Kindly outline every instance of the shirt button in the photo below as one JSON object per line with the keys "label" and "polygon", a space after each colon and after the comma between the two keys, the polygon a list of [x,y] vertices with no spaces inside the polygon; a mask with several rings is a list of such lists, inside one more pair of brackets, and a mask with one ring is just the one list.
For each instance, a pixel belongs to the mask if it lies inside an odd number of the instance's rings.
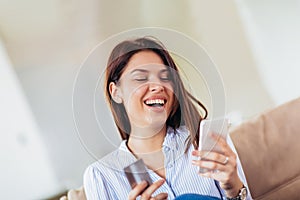
{"label": "shirt button", "polygon": [[165,146],[164,147],[164,151],[169,151],[171,149],[169,147]]}

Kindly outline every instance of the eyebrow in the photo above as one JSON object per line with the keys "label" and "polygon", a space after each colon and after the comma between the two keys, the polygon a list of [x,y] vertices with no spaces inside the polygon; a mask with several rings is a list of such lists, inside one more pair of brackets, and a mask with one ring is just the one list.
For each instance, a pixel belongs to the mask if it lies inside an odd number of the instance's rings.
{"label": "eyebrow", "polygon": [[168,72],[170,71],[167,69],[163,69],[159,71],[161,72],[159,73]]}
{"label": "eyebrow", "polygon": [[[145,69],[135,69],[131,71],[130,74],[132,74],[136,72],[148,73],[149,71]],[[168,69],[163,69],[159,71],[159,73],[168,72]]]}
{"label": "eyebrow", "polygon": [[135,69],[131,71],[130,74],[132,74],[136,72],[139,72],[146,73],[150,71],[143,69]]}

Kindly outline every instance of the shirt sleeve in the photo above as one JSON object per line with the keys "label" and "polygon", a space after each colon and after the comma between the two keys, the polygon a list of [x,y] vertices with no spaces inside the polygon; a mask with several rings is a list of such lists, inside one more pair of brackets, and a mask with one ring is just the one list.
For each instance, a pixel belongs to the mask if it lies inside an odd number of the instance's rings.
{"label": "shirt sleeve", "polygon": [[101,199],[102,200],[106,200],[115,199],[115,198],[111,196],[112,195],[107,192],[110,191],[107,187],[108,187],[106,182],[105,184],[105,180],[103,180],[101,173],[98,169],[92,166],[89,166],[86,170],[84,174],[84,186],[87,199],[88,200],[97,200]]}
{"label": "shirt sleeve", "polygon": [[246,200],[247,198],[247,200],[251,200],[253,199],[250,192],[247,182],[242,166],[238,155],[233,143],[230,137],[230,135],[227,139],[227,142],[228,144],[236,155],[237,157],[237,165],[238,175],[241,180],[243,183],[246,188],[247,186],[247,192],[248,192]]}

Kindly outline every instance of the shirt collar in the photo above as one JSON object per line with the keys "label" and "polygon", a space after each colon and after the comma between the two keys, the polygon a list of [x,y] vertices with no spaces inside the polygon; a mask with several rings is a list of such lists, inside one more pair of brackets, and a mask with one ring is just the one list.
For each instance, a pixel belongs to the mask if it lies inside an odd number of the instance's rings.
{"label": "shirt collar", "polygon": [[120,148],[118,149],[126,152],[130,152],[126,144],[127,140],[123,140],[120,145],[119,147]]}
{"label": "shirt collar", "polygon": [[178,150],[182,148],[185,148],[186,139],[188,138],[189,133],[185,126],[182,126],[174,130],[172,127],[168,127],[167,132],[163,145],[164,146],[171,149],[172,150]]}

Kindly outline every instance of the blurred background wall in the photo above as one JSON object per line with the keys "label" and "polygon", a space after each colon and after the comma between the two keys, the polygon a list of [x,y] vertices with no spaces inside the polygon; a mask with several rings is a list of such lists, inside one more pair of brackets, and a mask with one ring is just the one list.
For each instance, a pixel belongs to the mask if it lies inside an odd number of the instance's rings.
{"label": "blurred background wall", "polygon": [[[80,186],[85,168],[96,160],[86,149],[76,131],[72,110],[72,93],[74,80],[81,64],[95,46],[112,35],[129,29],[152,26],[171,29],[181,32],[194,39],[204,47],[216,64],[222,76],[226,94],[226,112],[236,124],[248,119],[265,110],[299,96],[299,88],[300,60],[299,55],[300,49],[300,0],[230,0],[226,1],[212,0],[190,0],[186,1],[172,0],[164,1],[154,0],[150,1],[142,0],[127,1],[107,0],[75,1],[0,0],[0,120],[0,156],[0,186],[3,199],[46,199],[67,189]],[[93,138],[87,133],[86,137],[98,158],[116,147],[107,144],[105,137]]]}

